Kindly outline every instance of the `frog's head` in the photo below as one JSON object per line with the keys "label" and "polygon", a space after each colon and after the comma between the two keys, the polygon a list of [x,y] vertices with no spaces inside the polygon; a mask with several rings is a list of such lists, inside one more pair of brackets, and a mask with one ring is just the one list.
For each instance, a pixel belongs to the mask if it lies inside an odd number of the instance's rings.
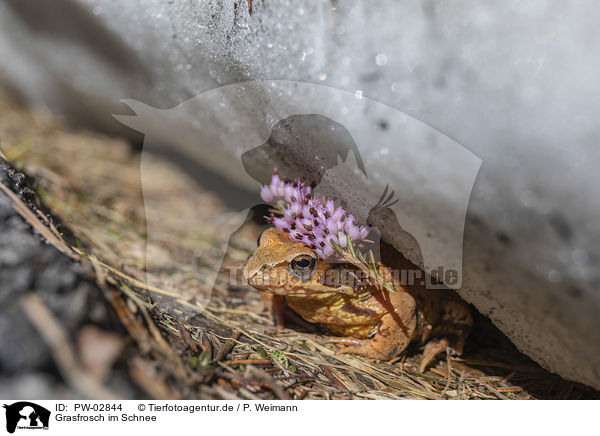
{"label": "frog's head", "polygon": [[[326,280],[327,272],[331,270],[331,265],[325,263],[309,248],[300,242],[293,241],[283,232],[275,228],[268,228],[259,237],[258,246],[254,254],[248,259],[243,272],[244,279],[252,286],[260,290],[279,295],[300,296],[328,292],[344,292],[344,286],[336,285],[331,287]],[[351,292],[350,286],[347,291]]]}

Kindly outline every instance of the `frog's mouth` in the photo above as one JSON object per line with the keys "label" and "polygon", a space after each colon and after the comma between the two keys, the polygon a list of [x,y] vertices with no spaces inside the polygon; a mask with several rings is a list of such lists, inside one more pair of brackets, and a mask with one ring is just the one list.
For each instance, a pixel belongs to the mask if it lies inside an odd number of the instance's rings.
{"label": "frog's mouth", "polygon": [[261,291],[274,295],[296,297],[308,297],[306,298],[335,294],[343,294],[354,295],[355,291],[351,283],[347,283],[341,280],[337,275],[329,276],[325,276],[326,270],[321,269],[317,269],[307,277],[300,278],[288,273],[287,269],[278,268],[276,271],[282,272],[278,275],[260,268],[252,268],[247,265],[244,269],[243,274],[243,279],[251,286]]}
{"label": "frog's mouth", "polygon": [[278,282],[274,281],[272,276],[263,276],[259,270],[250,276],[244,273],[244,278],[249,285],[259,290],[270,294],[284,296],[306,296],[318,293],[317,291],[309,289],[301,283],[293,284],[288,280],[281,280]]}
{"label": "frog's mouth", "polygon": [[327,295],[342,293],[346,293],[346,290],[336,289],[329,289],[321,287],[318,289],[313,289],[309,283],[304,283],[299,280],[293,279],[293,281],[283,281],[280,283],[275,283],[271,280],[263,279],[259,271],[258,273],[251,276],[246,279],[248,284],[258,290],[269,294],[288,297],[315,298]]}

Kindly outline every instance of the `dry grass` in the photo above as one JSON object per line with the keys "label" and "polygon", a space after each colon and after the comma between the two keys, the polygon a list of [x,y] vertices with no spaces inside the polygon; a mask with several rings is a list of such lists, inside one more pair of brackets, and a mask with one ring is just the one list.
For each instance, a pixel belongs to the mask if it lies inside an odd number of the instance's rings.
{"label": "dry grass", "polygon": [[[72,132],[53,121],[34,117],[28,112],[7,106],[7,99],[0,99],[0,134],[6,159],[33,178],[36,201],[30,203],[5,175],[11,169],[2,167],[5,192],[11,193],[21,214],[54,246],[88,267],[136,346],[128,350],[127,366],[132,379],[152,398],[301,399],[478,399],[579,398],[599,397],[597,392],[554,376],[515,351],[485,319],[478,320],[482,334],[476,335],[462,359],[447,357],[424,374],[418,373],[417,350],[410,350],[406,357],[388,364],[336,353],[335,345],[323,344],[321,335],[296,328],[281,330],[274,328],[258,292],[244,284],[230,285],[228,273],[220,274],[213,289],[205,278],[220,259],[209,249],[230,236],[219,233],[219,223],[231,213],[215,194],[206,191],[174,165],[157,158],[147,159],[155,179],[144,187],[145,199],[164,202],[166,213],[158,218],[160,237],[147,238],[139,168],[139,156],[125,142],[84,132]],[[224,265],[240,265],[254,247],[259,226],[250,221],[231,237]],[[57,219],[44,223],[46,207]],[[61,221],[62,235],[50,225]],[[146,283],[146,272],[152,273],[152,285]]]}

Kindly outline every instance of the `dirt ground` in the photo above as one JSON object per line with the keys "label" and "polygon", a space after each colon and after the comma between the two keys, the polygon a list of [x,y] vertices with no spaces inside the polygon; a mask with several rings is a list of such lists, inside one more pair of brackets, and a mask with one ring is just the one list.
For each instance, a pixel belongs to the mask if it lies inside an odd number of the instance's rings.
{"label": "dirt ground", "polygon": [[[258,291],[238,281],[232,284],[225,266],[241,265],[256,246],[256,238],[263,226],[261,208],[229,241],[226,257],[214,289],[207,278],[220,259],[209,249],[230,237],[219,233],[220,224],[233,213],[214,191],[207,190],[173,163],[157,156],[144,156],[154,175],[153,182],[141,187],[139,148],[124,140],[77,129],[38,111],[25,109],[5,94],[0,96],[0,146],[8,163],[0,166],[0,176],[5,189],[0,194],[0,333],[4,341],[0,350],[0,397],[5,398],[308,399],[552,399],[600,398],[599,392],[549,373],[522,354],[484,317],[476,314],[476,327],[462,357],[445,356],[422,375],[417,368],[419,350],[413,346],[403,358],[384,363],[336,353],[336,345],[324,344],[321,332],[291,325],[285,330],[275,329]],[[158,237],[148,238],[144,201],[161,201],[164,214],[154,218]]]}

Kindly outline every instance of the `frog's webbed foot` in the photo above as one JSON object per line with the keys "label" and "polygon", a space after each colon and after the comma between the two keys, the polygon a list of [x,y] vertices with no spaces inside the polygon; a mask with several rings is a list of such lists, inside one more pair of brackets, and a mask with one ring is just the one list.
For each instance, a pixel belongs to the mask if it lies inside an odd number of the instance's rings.
{"label": "frog's webbed foot", "polygon": [[[397,356],[405,350],[410,341],[410,336],[405,335],[406,326],[398,324],[398,321],[394,315],[388,314],[382,318],[381,324],[379,325],[375,334],[370,339],[358,339],[345,337],[341,338],[332,338],[327,341],[344,345],[336,352],[339,354],[352,354],[379,360],[388,360]],[[411,334],[414,329],[414,323],[409,325]]]}
{"label": "frog's webbed foot", "polygon": [[473,323],[472,316],[468,307],[464,302],[457,300],[452,300],[445,303],[443,309],[441,322],[433,331],[434,338],[425,345],[419,371],[424,372],[430,364],[436,357],[440,353],[446,351],[451,355],[458,355],[462,354],[464,344],[470,332]]}
{"label": "frog's webbed foot", "polygon": [[441,339],[434,339],[430,341],[425,345],[419,368],[419,370],[422,374],[426,370],[430,363],[441,353],[450,348],[450,344],[447,338],[443,338]]}
{"label": "frog's webbed foot", "polygon": [[363,345],[365,341],[365,340],[347,337],[336,337],[330,336],[326,338],[325,338],[323,342],[326,343],[330,343],[346,345],[348,346],[353,345]]}
{"label": "frog's webbed foot", "polygon": [[445,352],[453,356],[462,354],[465,336],[451,342],[449,339],[444,337],[445,338],[436,338],[431,340],[425,345],[419,369],[422,374],[432,362],[440,353]]}
{"label": "frog's webbed foot", "polygon": [[364,356],[369,357],[368,354],[369,347],[368,344],[368,340],[359,339],[348,337],[339,337],[329,336],[323,340],[324,343],[335,344],[341,346],[336,350],[336,354],[352,354]]}

